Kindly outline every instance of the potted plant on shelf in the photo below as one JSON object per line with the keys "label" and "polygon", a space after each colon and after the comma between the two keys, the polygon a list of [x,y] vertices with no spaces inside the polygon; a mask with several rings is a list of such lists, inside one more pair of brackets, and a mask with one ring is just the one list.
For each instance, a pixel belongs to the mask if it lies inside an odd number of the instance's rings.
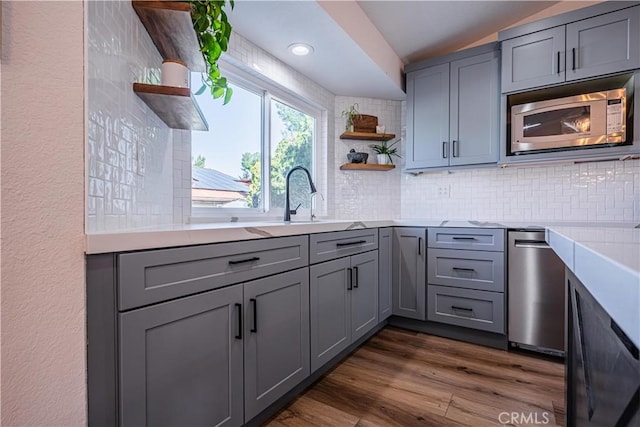
{"label": "potted plant on shelf", "polygon": [[377,155],[377,162],[384,165],[389,164],[393,164],[392,156],[401,157],[397,152],[399,147],[393,147],[400,141],[397,139],[390,144],[386,141],[384,141],[380,144],[374,144],[370,146]]}
{"label": "potted plant on shelf", "polygon": [[353,122],[355,117],[356,118],[360,116],[360,112],[356,109],[360,106],[356,103],[341,112],[341,116],[346,118],[345,131],[350,132],[354,132],[354,126]]}
{"label": "potted plant on shelf", "polygon": [[[203,86],[195,93],[200,96],[208,86],[214,99],[223,97],[223,104],[227,104],[230,100],[233,92],[229,86],[226,78],[222,76],[218,65],[218,61],[222,53],[227,51],[230,36],[232,29],[224,9],[227,5],[227,0],[189,0],[191,7],[191,16],[196,35],[204,58],[207,70],[203,75]],[[234,7],[234,0],[228,0],[232,11]]]}

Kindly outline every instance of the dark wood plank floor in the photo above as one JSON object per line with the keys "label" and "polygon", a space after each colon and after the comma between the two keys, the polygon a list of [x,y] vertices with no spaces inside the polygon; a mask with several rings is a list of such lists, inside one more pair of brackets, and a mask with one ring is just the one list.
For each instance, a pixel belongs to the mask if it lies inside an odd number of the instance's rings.
{"label": "dark wood plank floor", "polygon": [[472,426],[525,425],[544,424],[548,426],[564,425],[564,364],[523,354],[497,350],[391,327],[387,327],[362,346],[270,421],[267,425],[271,427],[289,426]]}

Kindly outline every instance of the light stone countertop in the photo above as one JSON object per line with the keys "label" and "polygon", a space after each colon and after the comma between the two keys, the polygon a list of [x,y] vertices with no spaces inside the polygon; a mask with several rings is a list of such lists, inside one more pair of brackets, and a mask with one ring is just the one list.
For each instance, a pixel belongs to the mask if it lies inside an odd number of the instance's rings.
{"label": "light stone countertop", "polygon": [[546,229],[546,240],[567,266],[585,286],[597,301],[636,345],[640,347],[640,228],[582,227],[553,226]]}

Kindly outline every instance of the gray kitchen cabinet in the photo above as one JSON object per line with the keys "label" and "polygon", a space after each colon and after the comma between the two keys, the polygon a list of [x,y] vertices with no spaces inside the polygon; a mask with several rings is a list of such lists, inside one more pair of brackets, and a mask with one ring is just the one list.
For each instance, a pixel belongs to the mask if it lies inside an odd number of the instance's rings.
{"label": "gray kitchen cabinet", "polygon": [[309,271],[308,267],[244,283],[244,407],[245,419],[247,422],[303,380],[310,374],[309,344]]}
{"label": "gray kitchen cabinet", "polygon": [[637,426],[640,421],[640,400],[638,396],[640,388],[640,365],[638,348],[612,319],[571,271],[567,270],[567,323],[566,332],[567,352],[565,361],[567,370],[566,389],[567,426]]}
{"label": "gray kitchen cabinet", "polygon": [[378,297],[378,321],[381,322],[389,317],[392,313],[392,281],[393,277],[392,268],[393,228],[379,228],[379,247],[378,284],[379,288]]}
{"label": "gray kitchen cabinet", "polygon": [[567,81],[576,80],[640,68],[640,6],[626,9],[568,24],[566,28]]}
{"label": "gray kitchen cabinet", "polygon": [[499,69],[499,53],[496,51],[451,62],[450,111],[450,146],[449,165],[454,166],[493,163],[497,163],[499,156],[499,96],[500,92]]}
{"label": "gray kitchen cabinet", "polygon": [[378,252],[375,250],[310,266],[310,296],[311,372],[315,371],[377,325],[378,321]]}
{"label": "gray kitchen cabinet", "polygon": [[428,229],[427,280],[427,319],[431,321],[501,334],[505,334],[505,233],[504,229],[465,228],[447,227],[434,227]]}
{"label": "gray kitchen cabinet", "polygon": [[565,26],[560,26],[502,41],[502,93],[521,91],[531,88],[561,83],[565,82]]}
{"label": "gray kitchen cabinet", "polygon": [[[561,16],[535,23],[531,33],[509,38],[499,37],[502,41],[502,93],[515,92],[626,71],[640,68],[640,6],[614,11],[583,19],[584,12],[576,16],[571,23],[571,14],[567,14],[565,19],[566,25],[557,25],[563,21]],[[517,29],[509,29],[505,33],[517,31]],[[543,28],[546,21],[550,27]]]}
{"label": "gray kitchen cabinet", "polygon": [[393,315],[421,320],[425,320],[426,286],[426,236],[427,232],[425,228],[418,228],[396,227],[393,231],[393,272],[392,295],[393,306],[392,311]]}
{"label": "gray kitchen cabinet", "polygon": [[243,424],[243,343],[240,316],[242,317],[243,285],[238,285],[119,314],[120,332],[120,425],[124,427],[155,426],[193,426],[197,425],[238,426]]}
{"label": "gray kitchen cabinet", "polygon": [[407,126],[406,169],[417,169],[442,166],[448,166],[448,159],[446,155],[449,138],[449,64],[445,63],[407,74]]}
{"label": "gray kitchen cabinet", "polygon": [[407,82],[407,155],[405,168],[409,171],[424,169],[495,163],[499,157],[499,56],[495,43],[434,60],[436,64],[429,66],[433,61],[423,63],[426,68],[420,68],[420,63],[408,68]]}

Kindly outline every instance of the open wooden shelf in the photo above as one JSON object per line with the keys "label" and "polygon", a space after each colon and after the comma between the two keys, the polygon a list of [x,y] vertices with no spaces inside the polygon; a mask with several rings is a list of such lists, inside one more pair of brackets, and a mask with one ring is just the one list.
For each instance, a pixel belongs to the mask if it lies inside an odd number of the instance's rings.
{"label": "open wooden shelf", "polygon": [[191,71],[204,72],[206,67],[192,22],[189,2],[171,1],[132,1],[132,5],[157,48],[163,59],[176,59],[185,62]]}
{"label": "open wooden shelf", "polygon": [[340,135],[340,139],[362,140],[381,141],[388,141],[395,138],[397,136],[394,134],[385,134],[362,132],[345,132]]}
{"label": "open wooden shelf", "polygon": [[359,170],[382,171],[388,171],[394,169],[395,165],[372,164],[354,163],[347,163],[340,166],[340,170]]}
{"label": "open wooden shelf", "polygon": [[171,128],[176,129],[199,130],[208,131],[208,125],[189,88],[185,88],[146,84],[140,83],[134,83],[133,88],[134,92]]}

